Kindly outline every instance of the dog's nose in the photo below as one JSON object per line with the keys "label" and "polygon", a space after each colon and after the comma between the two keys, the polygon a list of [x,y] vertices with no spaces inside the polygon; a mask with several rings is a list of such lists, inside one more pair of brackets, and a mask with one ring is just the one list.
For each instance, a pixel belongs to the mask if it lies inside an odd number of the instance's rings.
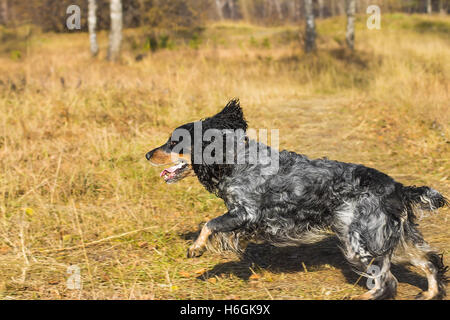
{"label": "dog's nose", "polygon": [[154,152],[153,150],[149,152],[145,155],[146,159],[150,161],[151,158]]}

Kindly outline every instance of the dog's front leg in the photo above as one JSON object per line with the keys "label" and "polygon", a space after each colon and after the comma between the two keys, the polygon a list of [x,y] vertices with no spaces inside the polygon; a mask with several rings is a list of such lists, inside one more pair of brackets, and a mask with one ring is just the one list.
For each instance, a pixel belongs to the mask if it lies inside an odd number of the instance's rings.
{"label": "dog's front leg", "polygon": [[190,258],[198,257],[202,255],[206,249],[206,245],[208,238],[212,233],[211,229],[208,227],[208,223],[206,223],[203,227],[200,233],[200,234],[195,241],[193,245],[190,246],[187,253],[187,257]]}
{"label": "dog's front leg", "polygon": [[213,219],[207,222],[203,227],[200,234],[192,246],[189,247],[187,254],[188,258],[198,257],[202,255],[206,249],[206,244],[210,235],[215,232],[230,232],[235,230],[243,226],[249,220],[244,209],[235,209],[230,211],[223,215]]}

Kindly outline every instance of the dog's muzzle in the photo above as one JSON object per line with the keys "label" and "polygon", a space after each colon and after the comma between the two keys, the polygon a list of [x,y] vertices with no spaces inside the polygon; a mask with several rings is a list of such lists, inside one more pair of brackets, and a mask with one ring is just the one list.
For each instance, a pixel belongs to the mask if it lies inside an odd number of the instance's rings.
{"label": "dog's muzzle", "polygon": [[152,151],[148,152],[145,156],[148,161],[150,161],[151,157],[152,158],[154,151],[153,149]]}

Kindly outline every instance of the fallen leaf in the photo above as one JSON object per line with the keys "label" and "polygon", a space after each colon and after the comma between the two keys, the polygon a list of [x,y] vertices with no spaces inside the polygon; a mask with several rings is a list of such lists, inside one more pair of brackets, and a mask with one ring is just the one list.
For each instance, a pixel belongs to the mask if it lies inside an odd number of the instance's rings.
{"label": "fallen leaf", "polygon": [[25,211],[26,215],[30,217],[34,216],[33,215],[34,211],[32,208],[26,208]]}
{"label": "fallen leaf", "polygon": [[213,284],[214,284],[218,281],[217,280],[216,278],[209,278],[208,281],[209,282]]}
{"label": "fallen leaf", "polygon": [[258,280],[262,277],[261,276],[257,274],[253,274],[248,278],[251,280]]}
{"label": "fallen leaf", "polygon": [[141,241],[137,243],[140,248],[144,248],[144,247],[148,246],[148,243],[145,241]]}
{"label": "fallen leaf", "polygon": [[206,272],[206,268],[200,268],[202,269],[195,270],[194,273],[197,274],[201,275],[202,274]]}
{"label": "fallen leaf", "polygon": [[104,275],[101,275],[102,280],[106,282],[109,282],[110,281],[110,277],[106,274],[102,274]]}
{"label": "fallen leaf", "polygon": [[179,274],[180,276],[185,277],[189,277],[192,275],[189,273],[184,271],[180,271]]}
{"label": "fallen leaf", "polygon": [[52,285],[56,285],[59,284],[60,281],[57,279],[52,279],[48,281],[48,284]]}
{"label": "fallen leaf", "polygon": [[9,252],[10,251],[10,247],[6,246],[2,246],[1,248],[0,246],[0,254],[5,254]]}
{"label": "fallen leaf", "polygon": [[265,277],[265,280],[268,282],[273,282],[273,280],[272,276],[268,275]]}

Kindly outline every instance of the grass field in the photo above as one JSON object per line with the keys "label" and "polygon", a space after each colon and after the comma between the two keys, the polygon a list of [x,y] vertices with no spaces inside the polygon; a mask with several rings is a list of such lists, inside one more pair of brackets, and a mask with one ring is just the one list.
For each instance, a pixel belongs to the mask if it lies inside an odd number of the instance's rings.
{"label": "grass field", "polygon": [[[207,193],[193,176],[169,187],[159,176],[159,168],[151,167],[144,158],[146,152],[165,141],[172,129],[181,124],[214,114],[231,98],[239,97],[251,128],[280,128],[280,147],[308,155],[364,164],[386,172],[404,184],[430,185],[450,197],[450,18],[400,15],[384,15],[381,30],[367,30],[362,16],[358,19],[355,54],[344,50],[345,22],[343,17],[318,21],[318,53],[311,55],[303,54],[299,26],[262,27],[239,23],[213,24],[193,40],[150,53],[140,62],[134,59],[142,48],[132,44],[144,31],[126,30],[121,64],[110,64],[105,61],[107,33],[100,34],[101,55],[96,59],[90,59],[87,34],[57,34],[33,32],[30,38],[4,36],[0,48],[0,299],[341,299],[365,291],[365,279],[359,280],[346,263],[334,238],[312,245],[285,249],[257,245],[249,246],[247,258],[207,253],[202,258],[187,260],[184,254],[201,224],[223,213],[225,208],[221,200]],[[443,209],[439,213],[424,216],[420,222],[425,238],[445,255],[446,264],[450,264],[450,242],[449,209]],[[396,267],[394,273],[400,281],[398,299],[409,299],[426,287],[426,279],[411,269]],[[67,289],[68,266],[80,267],[82,290]]]}

